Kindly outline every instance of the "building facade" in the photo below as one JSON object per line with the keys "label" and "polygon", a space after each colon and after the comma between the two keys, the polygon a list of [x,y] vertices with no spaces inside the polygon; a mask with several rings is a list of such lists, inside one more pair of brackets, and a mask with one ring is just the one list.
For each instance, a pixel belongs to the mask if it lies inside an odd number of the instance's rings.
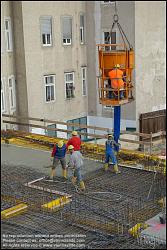
{"label": "building facade", "polygon": [[[135,87],[133,93],[135,100],[131,103],[122,106],[121,108],[123,129],[136,127],[138,131],[139,123],[139,115],[142,113],[151,112],[157,110],[166,109],[166,90],[165,86],[166,82],[166,63],[166,21],[165,23],[166,16],[166,1],[116,1],[116,5],[119,21],[129,41],[133,47],[135,52],[135,67],[133,75],[133,82]],[[89,90],[88,103],[89,115],[94,116],[98,116],[97,120],[101,117],[103,117],[103,124],[108,124],[108,120],[111,123],[113,115],[113,109],[107,109],[98,103],[97,79],[94,77],[98,75],[98,62],[97,49],[92,49],[96,44],[107,43],[106,38],[111,29],[115,12],[115,1],[87,1],[87,19],[90,24],[87,28],[89,34],[89,29],[93,30],[89,38],[87,51],[89,64],[88,71],[88,80],[94,83],[89,86]],[[114,29],[115,37],[112,37],[112,43],[118,43],[122,42],[118,29]],[[91,45],[93,41],[95,45]]]}
{"label": "building facade", "polygon": [[[1,115],[4,113],[12,115],[16,113],[16,85],[15,78],[16,80],[15,63],[14,51],[13,32],[13,25],[12,18],[13,20],[12,13],[11,2],[9,1],[1,1]],[[4,125],[4,123],[3,125],[2,120],[1,118],[1,125],[3,129]],[[8,128],[11,127],[12,129],[12,126],[7,126]]]}
{"label": "building facade", "polygon": [[[2,113],[12,114],[16,112],[18,115],[26,117],[35,117],[53,120],[76,122],[79,123],[97,126],[103,124],[104,127],[112,127],[113,109],[104,107],[99,104],[97,84],[98,68],[98,58],[96,44],[105,42],[113,22],[113,16],[115,12],[115,1],[36,1],[32,2],[28,1],[2,1],[1,4],[1,62],[1,109]],[[165,1],[116,1],[116,5],[118,12],[120,23],[135,51],[135,67],[133,79],[135,87],[134,92],[135,101],[129,104],[122,106],[122,130],[130,127],[138,129],[138,122],[139,114],[165,108],[165,43],[166,45],[165,36],[166,31],[165,20]],[[115,29],[112,38],[112,43],[119,43],[121,38],[117,29]],[[63,126],[58,126],[61,128],[67,128]],[[154,15],[158,15],[157,19]]]}

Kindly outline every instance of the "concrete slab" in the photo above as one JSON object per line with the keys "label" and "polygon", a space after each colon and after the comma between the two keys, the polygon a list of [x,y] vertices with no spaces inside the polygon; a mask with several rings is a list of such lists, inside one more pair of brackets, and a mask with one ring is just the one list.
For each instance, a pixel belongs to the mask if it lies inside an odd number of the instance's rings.
{"label": "concrete slab", "polygon": [[159,225],[160,223],[159,216],[163,215],[160,213],[158,214],[152,218],[146,221],[146,224],[153,227]]}
{"label": "concrete slab", "polygon": [[[47,176],[50,172],[50,168],[45,168],[51,165],[50,157],[51,155],[51,151],[47,151],[35,149],[21,147],[21,146],[1,144],[1,164],[5,164],[15,166],[13,165],[19,166],[21,165],[29,167],[34,169]],[[82,173],[83,175],[87,173],[98,169],[102,167],[104,165],[101,163],[86,159],[84,159],[84,165],[82,169]],[[62,175],[62,170],[60,165],[56,170],[57,177]],[[67,163],[69,160],[69,155],[67,155]]]}
{"label": "concrete slab", "polygon": [[146,221],[145,223],[149,225],[149,227],[141,232],[141,237],[144,237],[148,239],[155,239],[155,241],[167,242],[166,241],[166,224],[160,224],[159,216],[163,214],[160,213],[158,214],[152,218]]}

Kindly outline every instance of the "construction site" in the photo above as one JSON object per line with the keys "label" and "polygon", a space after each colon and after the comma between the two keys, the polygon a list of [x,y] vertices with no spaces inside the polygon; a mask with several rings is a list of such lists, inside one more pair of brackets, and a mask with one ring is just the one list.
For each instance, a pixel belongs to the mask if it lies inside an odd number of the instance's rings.
{"label": "construction site", "polygon": [[[109,123],[102,125],[104,119],[101,115],[102,123],[79,123],[83,117],[70,120],[70,113],[68,119],[57,116],[58,112],[57,106],[63,108],[71,105],[59,103],[49,109],[41,106],[37,114],[33,113],[40,103],[37,89],[35,99],[25,100],[28,95],[32,96],[29,91],[25,96],[19,96],[26,82],[23,77],[26,70],[22,61],[18,62],[24,43],[26,48],[26,37],[21,47],[17,46],[17,35],[15,39],[15,46],[21,50],[16,52],[16,74],[17,78],[15,91],[11,86],[13,78],[9,78],[9,100],[10,108],[8,113],[5,92],[1,77],[1,219],[1,249],[8,249],[162,249],[166,249],[166,109],[152,109],[142,112],[138,118],[136,109],[136,127],[131,126],[122,130],[123,116],[128,114],[129,105],[137,103],[138,94],[134,74],[136,68],[135,61],[137,48],[132,45],[120,23],[119,8],[126,8],[118,1],[90,1],[87,6],[85,1],[78,1],[77,10],[81,14],[80,25],[81,44],[83,45],[84,29],[85,25],[82,10],[87,11],[87,19],[89,15],[88,7],[95,6],[96,15],[99,15],[97,7],[103,8],[110,6],[113,12],[112,22],[104,43],[96,43],[93,48],[98,61],[97,68],[98,74],[93,78],[97,84],[97,93],[98,105],[107,108],[111,111],[113,124]],[[22,31],[28,8],[33,8],[30,2],[17,1],[7,5],[3,0],[4,8],[11,11],[14,24],[14,32],[21,37],[16,26]],[[37,11],[45,14],[41,24],[42,40],[44,47],[49,44],[52,34],[49,28],[48,17],[55,5],[66,13],[67,6],[48,1],[49,9],[42,7],[45,1],[38,8],[34,2]],[[45,74],[43,79],[47,79],[45,93],[47,101],[53,101],[52,74],[49,79]],[[74,96],[75,86],[66,88],[66,97],[69,103]],[[63,29],[65,26],[67,40],[63,34],[63,44],[71,42],[68,30],[68,24],[66,15]],[[65,73],[65,86],[72,84],[72,73]],[[9,18],[5,19],[6,38],[9,34]],[[119,34],[119,43],[112,39],[115,28]],[[78,108],[75,103],[75,113],[83,113],[78,101]],[[85,84],[86,75],[84,67],[82,78]],[[129,0],[130,7],[136,4],[136,14],[138,5]],[[55,115],[51,119],[49,113],[51,109]],[[74,4],[62,1],[71,8]],[[12,94],[18,91],[15,102]],[[15,111],[11,112],[13,106],[17,103]],[[30,112],[26,112],[28,104]],[[68,80],[67,74],[71,74]],[[92,105],[88,101],[88,106]],[[127,106],[127,111],[123,108]],[[69,109],[69,114],[73,108]]]}

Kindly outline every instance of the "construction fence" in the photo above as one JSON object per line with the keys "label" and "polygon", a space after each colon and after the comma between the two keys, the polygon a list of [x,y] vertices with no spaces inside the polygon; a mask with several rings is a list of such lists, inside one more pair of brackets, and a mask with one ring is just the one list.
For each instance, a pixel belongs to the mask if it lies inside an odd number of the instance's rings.
{"label": "construction fence", "polygon": [[[67,129],[67,127],[72,126],[76,128],[82,129],[82,131],[78,131],[79,136],[85,136],[90,139],[93,139],[95,144],[97,143],[97,140],[104,139],[106,139],[106,136],[109,131],[111,131],[111,128],[107,128],[94,126],[84,125],[86,124],[69,123],[58,121],[50,120],[42,118],[26,117],[17,116],[13,115],[3,114],[2,117],[3,118],[2,122],[6,124],[10,129],[17,130],[21,130],[31,132],[35,130],[44,135],[48,135],[50,133],[48,132],[53,132],[58,131],[59,133],[59,137],[66,139],[68,139],[67,137],[71,134],[72,130]],[[121,131],[120,139],[120,143],[121,142],[125,144],[138,145],[139,150],[142,147],[143,151],[147,150],[151,155],[152,153],[152,148],[157,137],[157,133],[147,133],[139,132]],[[159,131],[158,135],[163,137],[167,133],[164,131]],[[83,132],[82,133],[83,129],[89,129],[92,131],[91,133]],[[128,138],[124,138],[124,135],[127,135]],[[61,127],[65,126],[65,129]],[[104,134],[101,134],[103,130]],[[53,128],[51,125],[53,125],[54,124]]]}

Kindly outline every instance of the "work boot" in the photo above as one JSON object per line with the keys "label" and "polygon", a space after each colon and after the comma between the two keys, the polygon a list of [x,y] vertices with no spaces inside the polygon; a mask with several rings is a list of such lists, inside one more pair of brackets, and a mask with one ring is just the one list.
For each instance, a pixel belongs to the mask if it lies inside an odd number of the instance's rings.
{"label": "work boot", "polygon": [[114,172],[117,174],[121,173],[118,168],[118,165],[116,163],[114,166]]}
{"label": "work boot", "polygon": [[67,178],[67,171],[68,170],[64,169],[62,171],[62,175],[66,180]]}
{"label": "work boot", "polygon": [[77,180],[77,177],[72,176],[71,180],[73,185],[75,185]]}
{"label": "work boot", "polygon": [[104,170],[107,171],[109,167],[109,165],[110,164],[106,163],[104,165]]}
{"label": "work boot", "polygon": [[80,187],[83,192],[85,189],[85,185],[83,181],[80,181]]}

